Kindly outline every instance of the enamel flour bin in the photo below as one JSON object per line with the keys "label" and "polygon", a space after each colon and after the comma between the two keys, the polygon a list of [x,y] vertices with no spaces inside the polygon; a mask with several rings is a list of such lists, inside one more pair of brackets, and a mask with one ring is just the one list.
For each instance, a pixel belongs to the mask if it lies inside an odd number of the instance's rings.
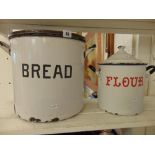
{"label": "enamel flour bin", "polygon": [[119,51],[110,57],[106,60],[105,60],[103,64],[100,64],[100,70],[101,68],[100,74],[99,85],[100,83],[99,90],[99,105],[101,109],[103,109],[108,112],[118,115],[135,115],[141,113],[144,109],[143,105],[144,93],[144,87],[146,71],[146,64],[136,59],[131,55],[125,52],[123,46],[119,46]]}
{"label": "enamel flour bin", "polygon": [[11,33],[9,37],[11,45],[11,54],[13,62],[13,79],[14,89],[15,111],[17,115],[23,119],[30,121],[37,122],[49,122],[61,120],[68,118],[80,112],[82,108],[83,104],[83,91],[83,66],[82,62],[84,38],[79,35],[67,32],[56,31],[46,30],[23,30],[17,31]]}

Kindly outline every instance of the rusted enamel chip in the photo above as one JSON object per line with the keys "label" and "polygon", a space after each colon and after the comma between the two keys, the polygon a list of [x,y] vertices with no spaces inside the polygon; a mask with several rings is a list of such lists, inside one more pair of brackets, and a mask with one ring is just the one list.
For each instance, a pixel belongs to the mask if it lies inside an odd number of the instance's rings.
{"label": "rusted enamel chip", "polygon": [[[28,120],[31,122],[41,122],[41,120],[39,119],[33,118],[35,117],[32,117]],[[45,121],[45,123],[52,122],[53,122],[59,121],[59,118],[54,118],[49,121]]]}

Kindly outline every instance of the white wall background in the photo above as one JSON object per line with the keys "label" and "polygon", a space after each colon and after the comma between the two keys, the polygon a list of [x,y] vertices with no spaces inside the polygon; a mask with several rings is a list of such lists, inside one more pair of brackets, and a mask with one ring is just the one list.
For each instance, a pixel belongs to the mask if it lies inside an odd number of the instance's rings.
{"label": "white wall background", "polygon": [[115,34],[114,37],[114,52],[116,53],[118,50],[118,46],[122,45],[126,47],[126,49],[125,47],[126,52],[132,54],[132,49],[133,35],[131,34]]}
{"label": "white wall background", "polygon": [[138,39],[138,49],[137,49],[138,51],[136,53],[136,57],[146,63],[150,64],[151,51],[152,43],[152,35],[137,35],[140,36],[136,39]]}

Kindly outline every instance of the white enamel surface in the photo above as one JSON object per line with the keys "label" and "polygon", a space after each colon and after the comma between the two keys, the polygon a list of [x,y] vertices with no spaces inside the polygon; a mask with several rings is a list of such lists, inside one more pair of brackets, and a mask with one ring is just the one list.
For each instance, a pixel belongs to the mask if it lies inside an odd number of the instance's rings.
{"label": "white enamel surface", "polygon": [[[82,99],[83,97],[82,91],[83,87],[83,75],[82,56],[83,54],[82,49],[83,43],[72,39],[57,38],[51,37],[20,37],[18,38],[11,39],[11,53],[13,61],[13,76],[15,97],[15,101],[16,113],[21,117],[26,120],[28,120],[32,117],[39,119],[43,122],[50,121],[55,118],[59,118],[60,120],[68,118],[80,112],[83,105]],[[60,78],[58,75],[56,79],[43,79],[42,76],[39,79],[30,77],[26,78],[22,77],[22,63],[33,64],[38,64],[41,66],[44,64],[49,64],[52,66],[48,70],[47,74],[52,76],[55,65],[62,65],[62,70],[64,73],[64,65],[72,65],[72,78]],[[41,74],[43,74],[41,70]]]}
{"label": "white enamel surface", "polygon": [[[142,112],[143,110],[144,87],[145,86],[137,87],[124,87],[120,86],[120,87],[107,86],[106,83],[106,77],[109,76],[116,76],[120,79],[123,79],[123,77],[139,77],[143,76],[145,82],[145,65],[134,65],[136,66],[130,65],[132,66],[126,65],[102,65],[101,68],[101,72],[100,91],[101,89],[100,95],[100,100],[99,104],[100,108],[112,113],[116,113],[120,115],[134,115]],[[102,87],[102,91],[101,88],[101,86]],[[111,83],[112,85],[112,80]]]}
{"label": "white enamel surface", "polygon": [[[98,99],[98,104],[102,103],[103,105],[102,99],[102,95],[104,91],[104,89],[102,85],[102,80],[101,71],[98,75],[98,97],[97,101]],[[104,109],[104,107],[102,104],[102,109]]]}

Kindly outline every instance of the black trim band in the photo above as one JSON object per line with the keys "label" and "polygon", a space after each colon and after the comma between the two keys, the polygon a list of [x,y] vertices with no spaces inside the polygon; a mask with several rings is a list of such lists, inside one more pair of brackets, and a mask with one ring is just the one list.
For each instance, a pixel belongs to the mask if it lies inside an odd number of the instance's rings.
{"label": "black trim band", "polygon": [[72,32],[72,37],[70,38],[63,37],[63,31],[59,31],[47,30],[19,30],[21,31],[16,31],[12,32],[9,36],[9,39],[12,39],[17,37],[30,36],[44,36],[53,37],[57,37],[69,39],[79,40],[80,41],[85,42],[85,38],[83,36],[73,33]]}
{"label": "black trim band", "polygon": [[119,64],[109,63],[106,64],[102,63],[104,64],[98,64],[101,65],[127,65],[131,66],[138,65],[148,65],[145,63],[117,63]]}

